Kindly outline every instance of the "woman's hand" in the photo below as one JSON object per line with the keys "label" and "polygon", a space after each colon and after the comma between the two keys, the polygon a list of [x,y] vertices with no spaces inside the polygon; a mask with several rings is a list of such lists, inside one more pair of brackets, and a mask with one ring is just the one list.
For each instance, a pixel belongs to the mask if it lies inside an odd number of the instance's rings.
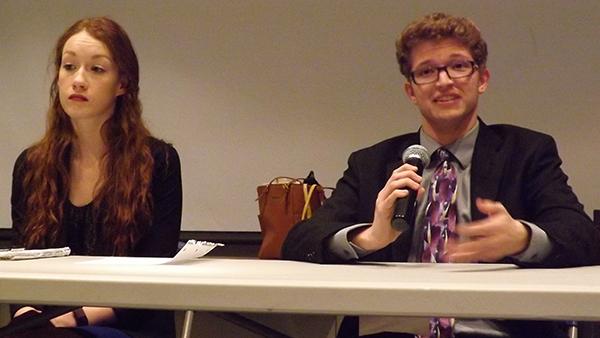
{"label": "woman's hand", "polygon": [[15,313],[13,317],[14,318],[16,318],[27,312],[32,311],[39,313],[43,312],[39,310],[30,306],[26,306],[19,308]]}

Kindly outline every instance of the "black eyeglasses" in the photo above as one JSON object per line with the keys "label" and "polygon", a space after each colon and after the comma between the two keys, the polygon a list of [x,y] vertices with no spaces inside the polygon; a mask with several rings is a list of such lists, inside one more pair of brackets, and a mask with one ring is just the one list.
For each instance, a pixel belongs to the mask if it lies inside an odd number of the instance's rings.
{"label": "black eyeglasses", "polygon": [[457,79],[471,76],[479,67],[474,61],[466,60],[455,60],[446,65],[440,67],[436,67],[429,65],[418,68],[410,73],[410,77],[415,84],[420,85],[432,83],[438,81],[440,71],[444,70],[450,79]]}

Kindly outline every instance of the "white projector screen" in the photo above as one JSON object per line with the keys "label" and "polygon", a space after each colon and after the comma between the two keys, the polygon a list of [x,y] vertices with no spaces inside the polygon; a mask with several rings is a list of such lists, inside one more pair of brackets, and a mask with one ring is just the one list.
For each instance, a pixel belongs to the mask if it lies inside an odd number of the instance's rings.
{"label": "white projector screen", "polygon": [[155,135],[173,143],[181,155],[184,187],[183,229],[213,231],[258,231],[256,186],[278,175],[303,177],[312,169],[322,184],[333,186],[345,168],[349,152],[395,135],[418,129],[419,114],[402,93],[403,80],[395,60],[394,42],[399,32],[410,21],[434,10],[471,17],[481,28],[489,45],[490,86],[480,105],[480,114],[487,123],[512,123],[551,134],[556,138],[570,182],[588,211],[599,207],[600,179],[594,178],[600,171],[600,113],[600,40],[599,35],[600,5],[599,1],[450,1],[334,0],[74,1],[59,0],[47,1],[1,0],[0,5],[0,155],[0,228],[10,228],[10,195],[12,166],[19,152],[41,137],[44,128],[50,78],[49,56],[56,39],[70,24],[82,17],[108,15],[124,26],[134,43],[141,65],[141,96],[146,121]]}

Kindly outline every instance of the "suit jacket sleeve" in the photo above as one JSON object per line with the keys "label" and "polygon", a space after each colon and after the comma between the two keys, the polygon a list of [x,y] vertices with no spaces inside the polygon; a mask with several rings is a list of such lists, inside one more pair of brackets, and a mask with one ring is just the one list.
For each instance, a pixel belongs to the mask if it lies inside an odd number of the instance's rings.
{"label": "suit jacket sleeve", "polygon": [[[392,139],[372,147],[360,150],[350,155],[347,168],[336,186],[336,190],[323,206],[316,211],[313,217],[294,226],[289,233],[282,247],[282,258],[287,259],[323,263],[333,263],[346,262],[329,251],[327,245],[329,239],[341,229],[359,223],[372,223],[376,198],[379,192],[385,184],[392,169],[399,165],[398,154],[398,149],[402,149],[397,139]],[[401,235],[396,241],[385,248],[361,258],[361,260],[380,261],[402,261],[407,259],[410,243],[410,237]]]}
{"label": "suit jacket sleeve", "polygon": [[474,152],[471,173],[471,212],[474,221],[486,217],[478,211],[474,203],[477,197],[487,198],[501,202],[513,218],[527,221],[535,224],[545,232],[552,244],[550,255],[535,263],[520,262],[512,258],[507,258],[502,261],[532,267],[563,267],[596,264],[600,261],[600,252],[597,248],[600,238],[600,231],[592,222],[570,186],[567,182],[568,178],[561,168],[562,161],[559,156],[556,144],[552,137],[526,129],[505,125],[486,126],[482,124]]}
{"label": "suit jacket sleeve", "polygon": [[597,264],[600,262],[600,251],[597,246],[600,241],[600,231],[585,212],[582,205],[567,182],[568,177],[561,169],[561,162],[554,139],[547,137],[532,157],[529,166],[525,168],[527,178],[524,183],[525,199],[524,203],[529,210],[530,220],[546,232],[553,246],[551,253],[538,265],[542,267],[562,267]]}
{"label": "suit jacket sleeve", "polygon": [[336,185],[336,189],[322,207],[317,209],[313,217],[297,224],[291,229],[287,236],[282,248],[282,258],[287,259],[314,262],[330,262],[336,260],[335,256],[325,250],[325,240],[341,229],[357,222],[357,207],[359,202],[358,189],[359,174],[353,164],[354,160],[354,153],[348,161],[348,167],[341,178]]}

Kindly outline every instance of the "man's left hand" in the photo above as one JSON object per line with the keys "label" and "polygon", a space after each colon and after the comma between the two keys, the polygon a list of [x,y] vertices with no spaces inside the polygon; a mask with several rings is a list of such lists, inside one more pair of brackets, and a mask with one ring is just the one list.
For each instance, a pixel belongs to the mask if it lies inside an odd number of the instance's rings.
{"label": "man's left hand", "polygon": [[512,218],[504,206],[499,202],[478,198],[476,201],[476,206],[480,211],[488,216],[484,219],[465,224],[457,225],[456,232],[460,239],[448,243],[447,256],[450,262],[460,263],[477,262],[495,262],[507,256],[515,255],[524,251],[528,247],[530,239],[530,230],[522,223]]}

